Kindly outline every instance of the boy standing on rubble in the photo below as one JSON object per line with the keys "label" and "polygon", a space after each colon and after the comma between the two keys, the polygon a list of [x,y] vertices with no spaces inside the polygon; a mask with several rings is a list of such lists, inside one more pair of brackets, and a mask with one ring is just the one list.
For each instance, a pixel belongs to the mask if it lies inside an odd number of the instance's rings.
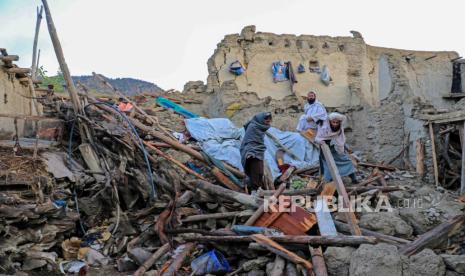
{"label": "boy standing on rubble", "polygon": [[323,104],[316,100],[316,94],[314,91],[310,91],[307,95],[307,102],[304,107],[304,112],[305,114],[300,117],[297,125],[296,130],[302,134],[306,139],[314,140],[317,132],[317,127],[322,125],[322,124],[327,118],[327,112]]}
{"label": "boy standing on rubble", "polygon": [[268,112],[262,112],[255,115],[249,122],[244,125],[245,133],[240,149],[241,156],[241,160],[245,173],[249,179],[249,183],[248,184],[249,190],[255,190],[263,186],[264,170],[264,153],[266,149],[264,142],[265,133],[270,127],[272,120],[272,115]]}
{"label": "boy standing on rubble", "polygon": [[[355,173],[355,168],[347,152],[346,139],[344,132],[344,125],[347,119],[345,115],[335,112],[329,114],[328,119],[323,122],[322,126],[318,128],[318,132],[314,141],[321,144],[325,142],[329,146],[337,168],[341,177],[345,176],[349,176],[354,184],[358,183]],[[328,166],[324,157],[320,154],[320,165],[323,171],[325,181],[331,181],[332,179]]]}

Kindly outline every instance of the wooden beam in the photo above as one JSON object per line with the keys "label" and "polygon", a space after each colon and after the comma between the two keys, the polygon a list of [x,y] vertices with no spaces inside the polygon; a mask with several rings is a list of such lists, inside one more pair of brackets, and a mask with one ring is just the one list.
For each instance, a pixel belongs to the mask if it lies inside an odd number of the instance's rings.
{"label": "wooden beam", "polygon": [[321,144],[321,152],[323,153],[324,157],[329,169],[333,180],[336,184],[336,188],[339,194],[342,198],[342,203],[343,207],[346,211],[341,213],[345,216],[350,227],[352,235],[361,236],[361,231],[357,223],[357,220],[352,208],[345,186],[340,175],[339,174],[338,169],[336,165],[332,155],[330,149],[326,143]]}
{"label": "wooden beam", "polygon": [[17,74],[25,74],[30,73],[31,69],[29,68],[24,68],[14,67],[12,68],[8,68],[7,71],[8,73]]}
{"label": "wooden beam", "polygon": [[221,187],[222,186],[212,184],[206,181],[200,180],[193,180],[186,183],[193,185],[198,188],[206,192],[211,195],[241,203],[241,204],[257,208],[260,204],[250,195],[243,193],[236,192],[232,190]]}
{"label": "wooden beam", "polygon": [[[266,236],[269,238],[279,243],[294,244],[328,245],[333,246],[356,246],[362,244],[373,244],[377,243],[377,238],[373,237],[363,236],[347,236],[343,235],[335,236],[320,236],[298,235],[285,235],[283,236]],[[254,240],[249,236],[192,236],[190,237],[184,237],[184,240],[188,241],[209,242],[230,242],[234,243],[241,242],[251,242]]]}
{"label": "wooden beam", "polygon": [[166,255],[169,251],[170,247],[169,243],[166,243],[153,253],[132,275],[133,276],[142,276],[149,269],[150,269],[157,260]]}
{"label": "wooden beam", "polygon": [[328,274],[323,254],[321,247],[315,247],[309,246],[309,249],[311,256],[314,268],[313,269],[315,276],[327,276]]}
{"label": "wooden beam", "polygon": [[180,245],[175,251],[177,253],[173,255],[171,261],[167,267],[165,266],[161,270],[158,275],[165,276],[175,276],[180,269],[187,258],[195,248],[195,244],[193,243],[188,243]]}
{"label": "wooden beam", "polygon": [[439,176],[437,160],[436,151],[435,138],[434,133],[433,126],[432,122],[429,122],[429,130],[431,143],[433,167],[434,171],[435,185],[438,186],[439,186]]}
{"label": "wooden beam", "polygon": [[[365,236],[371,236],[375,237],[380,241],[385,242],[390,244],[399,245],[403,244],[404,245],[410,243],[410,242],[411,241],[400,238],[388,235],[362,228],[361,227],[362,234]],[[335,221],[335,224],[337,228],[340,232],[346,233],[350,233],[350,229],[348,225],[346,223],[339,221]]]}
{"label": "wooden beam", "polygon": [[309,274],[312,274],[313,266],[311,262],[302,258],[296,254],[286,249],[276,242],[265,236],[261,234],[256,234],[251,236],[252,239],[256,241],[256,242],[270,251],[296,264],[299,264],[303,266],[307,269]]}
{"label": "wooden beam", "polygon": [[436,244],[444,238],[448,237],[461,227],[462,227],[465,222],[465,215],[459,215],[439,225],[427,232],[422,235],[417,239],[404,247],[399,252],[405,255],[410,256],[419,252],[425,248],[429,246],[433,250]]}
{"label": "wooden beam", "polygon": [[41,6],[39,11],[39,7],[37,7],[37,12],[36,23],[34,39],[33,46],[32,58],[31,73],[33,80],[37,80],[37,63],[38,65],[37,59],[38,61],[37,54],[37,47],[39,34],[42,17],[43,11],[43,6]]}
{"label": "wooden beam", "polygon": [[64,57],[64,55],[52,17],[50,9],[48,5],[47,0],[42,0],[43,6],[45,10],[45,14],[48,28],[49,32],[56,55],[59,64],[64,78],[66,82],[68,92],[72,101],[73,107],[76,114],[83,114],[83,112],[79,98],[73,80],[72,80],[70,71]]}
{"label": "wooden beam", "polygon": [[250,216],[254,213],[253,212],[252,210],[246,210],[242,211],[238,211],[219,213],[208,214],[194,215],[190,216],[183,219],[182,220],[183,224],[185,222],[193,222],[202,221],[210,219],[219,219],[235,217],[243,217]]}
{"label": "wooden beam", "polygon": [[383,170],[394,171],[396,170],[396,167],[384,165],[385,164],[375,164],[363,162],[359,162],[358,165],[366,167],[371,167],[378,168]]}
{"label": "wooden beam", "polygon": [[461,132],[460,134],[462,147],[462,151],[461,168],[461,178],[460,195],[465,195],[465,138],[465,121],[464,121],[462,126],[459,131]]}
{"label": "wooden beam", "polygon": [[1,60],[6,63],[7,62],[17,61],[19,60],[19,56],[17,55],[9,55],[5,56],[0,56],[0,60]]}

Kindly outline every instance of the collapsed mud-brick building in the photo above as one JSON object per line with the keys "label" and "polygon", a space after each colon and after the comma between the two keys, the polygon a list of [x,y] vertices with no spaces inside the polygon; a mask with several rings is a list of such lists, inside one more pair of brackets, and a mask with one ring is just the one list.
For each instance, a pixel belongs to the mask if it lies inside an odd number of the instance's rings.
{"label": "collapsed mud-brick building", "polygon": [[30,147],[36,138],[40,138],[42,147],[47,140],[52,141],[57,141],[62,129],[62,125],[61,121],[53,118],[42,117],[44,111],[42,105],[37,101],[36,90],[39,88],[34,88],[34,81],[29,74],[31,70],[30,68],[20,68],[13,62],[19,60],[19,56],[9,54],[6,49],[1,48],[0,59],[0,143],[5,145],[19,142],[26,147]]}
{"label": "collapsed mud-brick building", "polygon": [[[347,114],[350,120],[347,127],[347,135],[350,143],[355,149],[364,151],[370,158],[378,161],[389,160],[393,158],[408,145],[407,158],[415,166],[416,141],[420,139],[426,146],[425,152],[427,156],[425,163],[432,173],[433,167],[428,161],[431,145],[427,126],[418,114],[442,112],[452,110],[457,101],[464,95],[465,66],[457,53],[452,51],[418,51],[384,48],[367,45],[360,33],[352,30],[352,37],[339,37],[281,34],[256,32],[254,26],[247,26],[238,34],[226,35],[208,61],[208,76],[206,85],[200,82],[188,82],[183,90],[191,97],[196,96],[203,99],[203,105],[188,107],[198,112],[211,117],[226,116],[231,118],[237,125],[241,125],[258,111],[270,111],[275,114],[273,123],[280,129],[294,130],[298,119],[302,112],[296,97],[304,97],[310,89],[316,91],[318,99],[331,111],[338,111]],[[281,61],[285,63],[290,61],[297,81],[293,83],[289,81],[277,82],[273,81],[272,64]],[[245,69],[244,73],[238,76],[230,72],[229,67],[234,61],[239,61]],[[328,70],[330,81],[326,83],[322,80],[322,70],[325,66]]]}

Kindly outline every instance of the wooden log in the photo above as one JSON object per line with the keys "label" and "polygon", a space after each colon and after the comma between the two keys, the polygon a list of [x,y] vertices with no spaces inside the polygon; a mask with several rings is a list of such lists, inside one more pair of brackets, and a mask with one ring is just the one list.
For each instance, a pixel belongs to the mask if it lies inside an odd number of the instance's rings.
{"label": "wooden log", "polygon": [[274,263],[272,268],[270,271],[267,275],[270,276],[280,276],[284,275],[284,270],[286,263],[285,259],[278,255],[276,255]]}
{"label": "wooden log", "polygon": [[182,220],[183,223],[188,222],[193,222],[206,220],[213,219],[221,219],[235,217],[243,217],[250,216],[253,214],[253,210],[247,210],[243,211],[239,211],[220,213],[206,214],[198,215],[194,215],[187,217],[183,219]]}
{"label": "wooden log", "polygon": [[138,268],[132,275],[135,276],[142,276],[149,269],[151,268],[156,261],[167,254],[170,248],[170,247],[169,243],[166,243],[157,250],[151,255],[149,259],[146,260],[143,265]]}
{"label": "wooden log", "polygon": [[34,80],[38,79],[37,78],[37,59],[38,61],[37,54],[37,47],[39,34],[42,17],[43,10],[43,6],[41,6],[40,9],[37,6],[37,12],[36,23],[34,39],[33,46],[32,56],[31,75]]}
{"label": "wooden log", "polygon": [[326,267],[326,266],[321,247],[317,247],[315,248],[311,246],[309,246],[309,250],[311,255],[312,261],[314,267],[313,269],[315,276],[327,276],[328,274]]}
{"label": "wooden log", "polygon": [[402,190],[402,188],[398,186],[383,186],[385,187],[377,186],[367,186],[365,187],[350,187],[347,189],[351,194],[356,193],[363,193],[372,190],[377,190],[381,192],[391,192],[395,191]]}
{"label": "wooden log", "polygon": [[375,176],[365,180],[364,181],[359,183],[357,186],[365,186],[373,182],[378,180],[382,177],[384,176],[381,175],[377,175]]}
{"label": "wooden log", "polygon": [[465,121],[464,121],[462,126],[461,126],[459,131],[460,133],[459,135],[461,139],[462,148],[461,167],[461,178],[460,195],[465,195]]}
{"label": "wooden log", "polygon": [[435,184],[437,186],[439,186],[439,176],[437,160],[436,153],[435,137],[434,134],[433,126],[432,122],[429,122],[429,130],[431,142],[432,155],[433,163],[434,174]]}
{"label": "wooden log", "polygon": [[382,170],[395,171],[396,169],[395,167],[389,166],[382,164],[375,164],[363,162],[359,162],[358,165],[366,167],[372,167],[382,169]]}
{"label": "wooden log", "polygon": [[164,276],[175,276],[177,272],[181,269],[182,265],[187,257],[188,257],[195,248],[195,244],[193,243],[187,243],[179,246],[175,251],[179,253],[175,255],[174,255],[172,260],[168,267],[164,267],[160,272],[159,275]]}
{"label": "wooden log", "polygon": [[29,68],[24,68],[16,67],[12,67],[14,68],[9,68],[6,70],[8,73],[15,74],[25,74],[30,73],[31,69]]}
{"label": "wooden log", "polygon": [[51,14],[51,12],[47,2],[47,0],[42,0],[43,5],[45,12],[46,19],[49,32],[56,55],[61,70],[64,78],[66,82],[68,92],[72,101],[73,107],[76,114],[81,114],[83,113],[81,105],[73,80],[72,80],[70,71],[64,57],[63,51],[58,36]]}
{"label": "wooden log", "polygon": [[[266,236],[269,238],[279,243],[294,244],[309,244],[317,246],[317,245],[340,246],[357,246],[361,244],[374,244],[378,241],[376,237],[362,236],[346,236],[342,235],[336,236],[319,236],[297,235],[286,235],[282,236]],[[197,236],[195,237],[183,237],[187,241],[210,242],[230,242],[234,243],[239,242],[250,242],[254,240],[249,236]]]}
{"label": "wooden log", "polygon": [[216,167],[212,167],[210,170],[213,175],[214,175],[216,179],[226,187],[234,191],[238,192],[242,192],[244,191],[227,177]]}
{"label": "wooden log", "polygon": [[280,182],[284,182],[288,180],[296,169],[294,166],[292,166],[288,168],[285,172],[285,173],[280,176],[279,181]]}
{"label": "wooden log", "polygon": [[417,139],[416,142],[416,171],[419,176],[422,177],[424,176],[424,145],[421,139]]}
{"label": "wooden log", "polygon": [[257,208],[259,204],[253,197],[247,194],[243,193],[236,192],[210,183],[206,181],[200,180],[195,180],[186,182],[210,194],[218,197],[227,199],[249,206]]}
{"label": "wooden log", "polygon": [[296,264],[299,264],[304,266],[308,271],[310,275],[313,275],[312,271],[313,267],[312,263],[311,262],[304,259],[292,252],[286,249],[276,242],[265,236],[261,234],[256,234],[251,236],[252,239],[269,250],[269,251],[274,253]]}
{"label": "wooden log", "polygon": [[321,146],[321,151],[324,155],[324,157],[328,166],[333,180],[336,184],[336,186],[339,196],[342,197],[342,206],[347,211],[342,212],[346,218],[346,221],[348,221],[351,228],[352,235],[361,236],[361,232],[358,226],[356,217],[352,209],[353,209],[350,202],[345,186],[339,174],[338,169],[336,165],[330,150],[327,144],[323,143]]}
{"label": "wooden log", "polygon": [[166,154],[162,151],[157,148],[150,143],[145,141],[143,141],[144,145],[145,145],[151,150],[155,151],[156,153],[177,166],[188,173],[195,176],[196,177],[203,180],[207,180],[203,176],[197,173],[183,164],[177,160]]}
{"label": "wooden log", "polygon": [[419,238],[402,248],[399,252],[405,255],[410,256],[421,251],[422,250],[427,247],[434,249],[436,243],[442,239],[451,235],[457,230],[462,227],[465,222],[465,215],[459,215],[439,225],[427,232],[420,236]]}
{"label": "wooden log", "polygon": [[[259,217],[264,213],[264,204],[261,204],[257,210],[254,213],[247,221],[245,224],[245,225],[250,226],[254,225],[254,224]],[[285,184],[281,184],[279,188],[273,192],[272,198],[265,199],[269,202],[273,197],[276,199],[277,199],[279,195],[283,192],[286,187],[286,185]]]}
{"label": "wooden log", "polygon": [[[305,188],[303,189],[289,190],[285,190],[280,194],[288,196],[303,195],[316,195],[321,191],[318,189],[309,188]],[[275,192],[276,191],[265,190],[261,190],[259,191],[258,192],[258,196],[261,197],[267,197],[272,196]]]}
{"label": "wooden log", "polygon": [[[407,244],[411,241],[400,238],[392,236],[387,235],[377,232],[362,228],[360,228],[364,236],[371,236],[377,238],[379,241],[384,242],[395,245]],[[350,230],[349,226],[345,223],[340,221],[334,221],[336,226],[337,230],[344,233],[349,233],[350,235]]]}
{"label": "wooden log", "polygon": [[17,61],[19,60],[19,56],[17,55],[8,55],[6,56],[0,56],[0,60],[1,60],[5,63],[11,63],[13,61]]}

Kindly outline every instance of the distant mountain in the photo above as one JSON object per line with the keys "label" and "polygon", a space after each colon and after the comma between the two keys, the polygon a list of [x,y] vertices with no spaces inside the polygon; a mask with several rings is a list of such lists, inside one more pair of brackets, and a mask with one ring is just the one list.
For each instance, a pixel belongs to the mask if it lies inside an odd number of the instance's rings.
{"label": "distant mountain", "polygon": [[[108,78],[102,75],[105,80],[110,83],[113,87],[122,92],[127,96],[131,96],[143,93],[163,92],[163,90],[155,84],[150,82],[145,81],[131,78]],[[113,91],[105,85],[99,80],[93,76],[72,76],[73,79],[76,85],[79,82],[86,86],[89,90],[94,90],[100,93],[104,93],[113,94]]]}

